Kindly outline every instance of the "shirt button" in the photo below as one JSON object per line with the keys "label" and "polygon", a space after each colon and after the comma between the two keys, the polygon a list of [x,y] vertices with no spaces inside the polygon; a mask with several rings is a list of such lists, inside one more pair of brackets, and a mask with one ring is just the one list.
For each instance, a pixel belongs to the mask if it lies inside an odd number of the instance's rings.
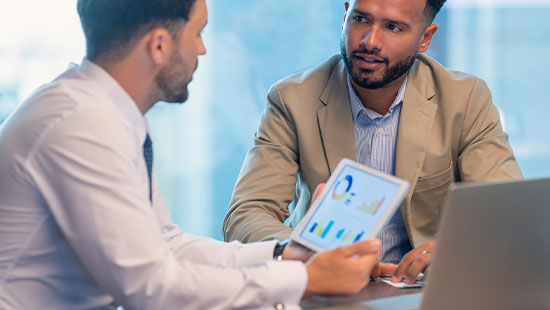
{"label": "shirt button", "polygon": [[382,128],[378,128],[378,134],[380,135],[384,134],[384,129]]}
{"label": "shirt button", "polygon": [[284,305],[279,303],[280,304],[275,304],[274,306],[274,310],[283,310],[285,309]]}

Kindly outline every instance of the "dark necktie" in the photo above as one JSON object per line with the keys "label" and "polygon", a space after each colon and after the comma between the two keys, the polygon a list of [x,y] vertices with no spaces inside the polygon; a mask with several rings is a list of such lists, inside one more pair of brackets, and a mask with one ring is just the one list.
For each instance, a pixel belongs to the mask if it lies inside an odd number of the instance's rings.
{"label": "dark necktie", "polygon": [[147,133],[145,141],[143,145],[143,152],[146,165],[148,174],[149,184],[149,197],[152,204],[152,175],[153,157],[153,153],[152,142],[148,134]]}

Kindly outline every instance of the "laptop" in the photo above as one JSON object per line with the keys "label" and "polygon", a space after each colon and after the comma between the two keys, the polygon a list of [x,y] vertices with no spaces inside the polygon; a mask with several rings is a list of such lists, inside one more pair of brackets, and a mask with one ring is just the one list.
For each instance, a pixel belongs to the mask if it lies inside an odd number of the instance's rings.
{"label": "laptop", "polygon": [[437,246],[423,293],[415,293],[324,308],[323,309],[340,309],[399,310],[406,309],[439,310],[550,309],[550,179],[535,180],[501,183],[461,183],[452,185],[447,194],[437,239]]}
{"label": "laptop", "polygon": [[421,304],[422,310],[443,309],[550,309],[550,179],[535,180],[490,184],[457,184],[452,186],[446,197],[436,248]]}

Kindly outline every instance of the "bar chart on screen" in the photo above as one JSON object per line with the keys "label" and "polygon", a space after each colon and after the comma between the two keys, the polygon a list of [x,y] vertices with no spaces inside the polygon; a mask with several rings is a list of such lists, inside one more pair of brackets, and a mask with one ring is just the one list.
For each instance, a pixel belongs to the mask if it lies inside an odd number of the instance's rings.
{"label": "bar chart on screen", "polygon": [[364,229],[358,233],[354,233],[352,229],[341,228],[337,230],[333,229],[335,221],[329,221],[327,225],[323,222],[314,222],[310,228],[308,232],[322,239],[326,239],[329,234],[334,241],[343,244],[350,244],[358,241],[362,238],[365,233]]}
{"label": "bar chart on screen", "polygon": [[368,238],[386,209],[399,187],[398,185],[381,179],[373,175],[362,173],[353,168],[345,168],[339,175],[334,183],[327,191],[321,202],[322,207],[318,208],[302,232],[302,236],[308,240],[317,244],[322,244],[324,248],[330,248],[338,246],[351,244]]}
{"label": "bar chart on screen", "polygon": [[384,203],[385,197],[381,197],[383,198],[378,201],[374,201],[368,204],[364,202],[356,208],[361,211],[365,212],[372,215],[375,215],[382,205]]}
{"label": "bar chart on screen", "polygon": [[358,234],[354,234],[351,230],[346,230],[345,228],[341,228],[337,233],[335,237],[336,239],[341,241],[342,242],[350,244],[359,241],[363,236],[365,232],[364,230],[362,231]]}
{"label": "bar chart on screen", "polygon": [[334,221],[330,221],[326,227],[324,226],[323,222],[318,223],[314,223],[311,228],[309,232],[314,234],[322,238],[325,238],[331,229],[334,223]]}

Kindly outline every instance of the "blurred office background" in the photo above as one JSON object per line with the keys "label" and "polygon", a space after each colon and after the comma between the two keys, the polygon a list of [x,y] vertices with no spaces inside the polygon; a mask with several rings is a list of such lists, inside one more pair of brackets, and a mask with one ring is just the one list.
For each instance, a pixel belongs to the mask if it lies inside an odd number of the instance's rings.
{"label": "blurred office background", "polygon": [[[200,58],[198,70],[190,87],[190,100],[183,105],[159,104],[148,113],[155,143],[155,170],[166,200],[174,219],[185,231],[221,239],[221,225],[235,181],[259,120],[269,86],[281,78],[309,67],[339,51],[340,34],[344,11],[343,0],[241,0],[225,1],[207,0],[209,8],[209,22],[204,34],[208,53]],[[548,101],[550,58],[550,0],[449,0],[435,22],[441,25],[428,53],[447,67],[468,72],[483,78],[492,90],[494,102],[501,111],[510,140],[525,176],[531,178],[550,176],[550,105]],[[84,41],[75,7],[76,0],[41,1],[37,0],[20,0],[1,3],[0,11],[0,122],[37,87],[64,71],[70,62],[80,62],[84,54]]]}

